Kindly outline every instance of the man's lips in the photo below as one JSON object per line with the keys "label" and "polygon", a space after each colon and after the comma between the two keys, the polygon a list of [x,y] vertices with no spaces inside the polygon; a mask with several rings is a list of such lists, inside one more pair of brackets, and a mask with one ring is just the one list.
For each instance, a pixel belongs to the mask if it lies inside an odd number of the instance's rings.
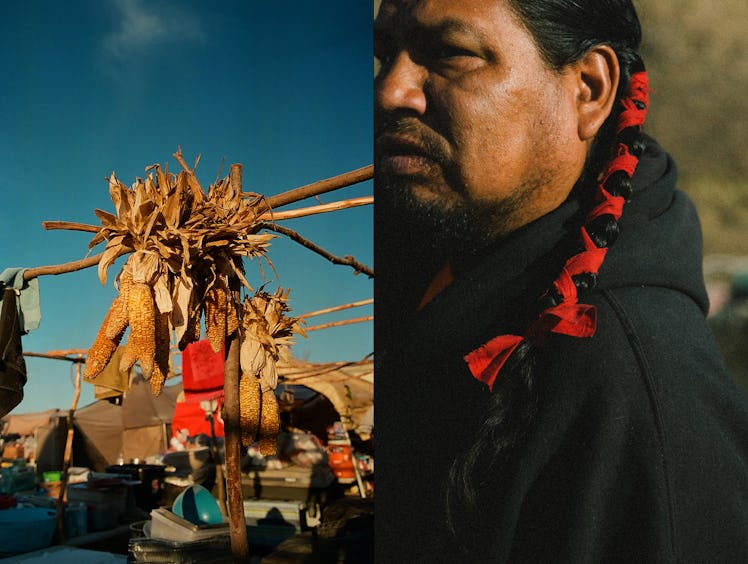
{"label": "man's lips", "polygon": [[433,160],[427,157],[419,155],[389,155],[379,159],[380,171],[389,174],[409,176],[424,175],[434,168],[436,164]]}
{"label": "man's lips", "polygon": [[376,147],[378,170],[386,174],[403,175],[421,175],[428,174],[439,166],[438,160],[425,149],[422,144],[410,139],[392,136],[385,136],[377,140]]}

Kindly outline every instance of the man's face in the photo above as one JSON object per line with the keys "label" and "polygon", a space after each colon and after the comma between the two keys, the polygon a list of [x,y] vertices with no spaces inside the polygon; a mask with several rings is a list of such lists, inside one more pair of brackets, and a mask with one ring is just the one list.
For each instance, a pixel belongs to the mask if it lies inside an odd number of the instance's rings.
{"label": "man's face", "polygon": [[581,174],[586,154],[586,144],[578,138],[576,116],[576,80],[572,72],[551,70],[544,62],[530,34],[502,0],[384,0],[375,25],[375,53],[382,66],[375,82],[375,158],[379,196],[386,202],[403,202],[439,217],[439,223],[449,224],[450,218],[486,224],[473,226],[487,237],[504,235],[556,208],[566,197]]}

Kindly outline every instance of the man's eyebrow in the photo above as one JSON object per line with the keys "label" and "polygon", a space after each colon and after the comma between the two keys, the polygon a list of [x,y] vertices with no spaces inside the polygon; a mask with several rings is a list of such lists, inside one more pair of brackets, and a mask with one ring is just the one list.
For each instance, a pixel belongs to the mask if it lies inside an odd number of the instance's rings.
{"label": "man's eyebrow", "polygon": [[[463,20],[451,17],[447,17],[435,23],[431,24],[420,23],[412,19],[403,27],[404,31],[404,35],[413,37],[413,35],[434,37],[442,36],[454,32],[471,36],[478,40],[484,40],[488,37],[484,31]],[[383,22],[378,19],[374,21],[373,29],[375,38],[378,36],[384,38],[392,36],[393,28],[391,22]]]}
{"label": "man's eyebrow", "polygon": [[471,36],[476,39],[482,41],[487,38],[487,34],[479,28],[465,21],[465,20],[448,17],[432,25],[421,26],[425,32],[440,36],[453,32]]}

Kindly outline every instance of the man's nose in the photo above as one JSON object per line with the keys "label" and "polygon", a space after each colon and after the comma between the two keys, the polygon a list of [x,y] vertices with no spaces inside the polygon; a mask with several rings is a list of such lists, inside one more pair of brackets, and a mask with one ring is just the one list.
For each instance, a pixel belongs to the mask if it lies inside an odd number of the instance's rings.
{"label": "man's nose", "polygon": [[407,52],[402,51],[395,58],[389,66],[382,68],[376,80],[375,87],[375,104],[379,109],[387,111],[410,110],[420,115],[424,114],[426,110],[426,97],[423,89],[426,76],[426,69],[412,61]]}

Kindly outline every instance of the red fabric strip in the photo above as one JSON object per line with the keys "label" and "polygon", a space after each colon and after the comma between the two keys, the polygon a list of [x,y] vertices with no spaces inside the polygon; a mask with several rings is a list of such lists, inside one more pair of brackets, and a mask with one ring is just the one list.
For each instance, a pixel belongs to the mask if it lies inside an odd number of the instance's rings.
{"label": "red fabric strip", "polygon": [[557,279],[554,282],[554,286],[561,297],[563,302],[575,303],[577,300],[577,290],[570,273],[566,268],[563,268]]}
{"label": "red fabric strip", "polygon": [[649,94],[650,90],[648,76],[645,70],[632,75],[629,86],[629,96],[635,100],[640,101],[646,105],[649,103]]}
{"label": "red fabric strip", "polygon": [[610,196],[609,198],[596,205],[587,215],[586,222],[589,222],[603,215],[609,214],[613,216],[616,220],[620,219],[625,201],[625,199],[621,196]]}
{"label": "red fabric strip", "polygon": [[640,127],[645,121],[647,111],[646,106],[643,110],[637,107],[632,99],[623,99],[621,102],[625,109],[621,112],[617,126],[617,134],[619,133],[624,129],[630,127]]}
{"label": "red fabric strip", "polygon": [[547,319],[544,323],[552,322],[551,332],[557,333],[580,338],[594,336],[596,329],[596,307],[588,304],[562,303],[541,313],[541,318]]}
{"label": "red fabric strip", "polygon": [[607,252],[607,248],[597,248],[591,240],[584,226],[582,229],[582,238],[588,240],[592,247],[568,259],[564,267],[569,273],[572,276],[583,273],[598,273]]}
{"label": "red fabric strip", "polygon": [[605,185],[609,177],[616,171],[624,171],[631,178],[638,164],[639,160],[636,156],[630,154],[628,147],[624,144],[619,144],[618,155],[609,163],[604,172],[600,185],[601,186]]}
{"label": "red fabric strip", "polygon": [[[629,92],[627,97],[620,101],[624,108],[621,114],[617,126],[617,133],[628,127],[641,127],[645,120],[649,101],[649,84],[646,72],[639,72],[631,76],[629,87]],[[639,102],[645,107],[640,110],[634,102]]]}
{"label": "red fabric strip", "polygon": [[501,335],[492,339],[484,345],[473,351],[464,357],[473,376],[478,380],[486,384],[491,391],[501,369],[511,355],[525,338],[514,335]]}

